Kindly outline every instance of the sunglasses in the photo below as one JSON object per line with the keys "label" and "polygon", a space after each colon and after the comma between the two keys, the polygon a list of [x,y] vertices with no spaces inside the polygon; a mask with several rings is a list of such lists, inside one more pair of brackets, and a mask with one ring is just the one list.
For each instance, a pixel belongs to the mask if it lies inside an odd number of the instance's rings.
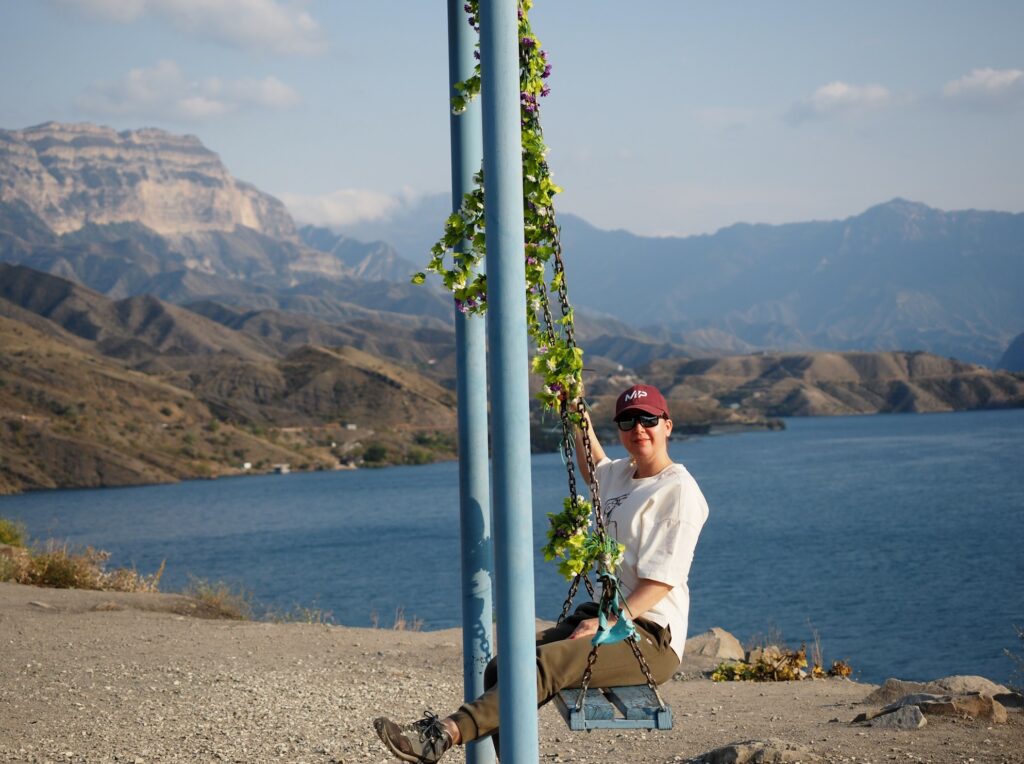
{"label": "sunglasses", "polygon": [[656,415],[637,415],[637,416],[620,419],[616,422],[620,431],[627,432],[633,430],[637,423],[646,429],[650,429],[656,427],[658,423],[663,417]]}

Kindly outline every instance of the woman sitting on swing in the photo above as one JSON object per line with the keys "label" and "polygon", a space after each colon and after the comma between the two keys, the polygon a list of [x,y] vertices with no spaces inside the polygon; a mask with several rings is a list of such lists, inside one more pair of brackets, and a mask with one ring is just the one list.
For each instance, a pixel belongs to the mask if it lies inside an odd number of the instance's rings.
{"label": "woman sitting on swing", "polygon": [[[623,611],[635,624],[640,649],[655,681],[660,684],[672,677],[683,655],[689,607],[688,574],[698,537],[709,510],[696,481],[683,466],[672,461],[666,448],[673,427],[666,401],[655,387],[637,384],[618,396],[614,417],[627,458],[611,461],[598,442],[588,417],[586,423],[608,531],[626,548],[618,571],[620,591],[624,599]],[[485,668],[485,692],[444,719],[428,712],[424,718],[403,727],[382,716],[373,722],[378,735],[393,755],[403,762],[434,763],[451,747],[493,734],[496,749],[499,707],[496,658]],[[537,689],[541,706],[563,689],[580,686],[591,650],[591,640],[599,629],[598,603],[581,604],[569,618],[537,634]],[[628,641],[603,645],[592,668],[591,685],[597,687],[643,684],[647,681]],[[583,478],[591,479],[584,455],[576,452]]]}

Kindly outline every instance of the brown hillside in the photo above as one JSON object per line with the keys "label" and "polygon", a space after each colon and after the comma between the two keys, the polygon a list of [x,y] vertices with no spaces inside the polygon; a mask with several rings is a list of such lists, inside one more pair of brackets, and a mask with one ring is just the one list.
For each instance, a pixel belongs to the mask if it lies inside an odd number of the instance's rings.
{"label": "brown hillside", "polygon": [[186,391],[63,342],[21,323],[0,317],[0,486],[0,493],[33,488],[109,486],[148,483],[240,472],[238,452],[253,461],[297,461],[295,451],[260,441],[247,432],[216,423],[207,406]]}
{"label": "brown hillside", "polygon": [[251,360],[271,358],[275,353],[266,343],[231,330],[204,317],[149,296],[141,296],[115,301],[81,285],[22,266],[12,266],[0,263],[0,301],[6,300],[45,319],[68,332],[91,342],[100,354],[122,359],[132,365],[139,365],[161,355],[165,364],[173,364],[174,359],[196,355],[225,354]]}
{"label": "brown hillside", "polygon": [[776,416],[855,414],[894,412],[930,412],[1024,406],[1024,380],[1019,376],[925,353],[843,353],[825,352],[804,354],[757,354],[716,359],[656,361],[647,367],[647,378],[664,389],[669,398],[696,401],[715,401]]}

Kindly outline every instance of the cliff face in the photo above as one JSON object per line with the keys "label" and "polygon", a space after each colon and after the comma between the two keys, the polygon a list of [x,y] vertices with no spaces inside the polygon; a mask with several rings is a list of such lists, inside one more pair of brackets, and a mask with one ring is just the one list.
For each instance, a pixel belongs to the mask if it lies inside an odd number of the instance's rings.
{"label": "cliff face", "polygon": [[195,136],[178,136],[153,128],[121,132],[89,124],[60,124],[51,122],[22,130],[0,130],[0,202],[23,202],[57,234],[67,234],[88,224],[103,225],[135,221],[164,236],[210,231],[232,231],[241,225],[273,238],[296,240],[295,226],[282,202],[232,178],[216,154],[203,146]]}

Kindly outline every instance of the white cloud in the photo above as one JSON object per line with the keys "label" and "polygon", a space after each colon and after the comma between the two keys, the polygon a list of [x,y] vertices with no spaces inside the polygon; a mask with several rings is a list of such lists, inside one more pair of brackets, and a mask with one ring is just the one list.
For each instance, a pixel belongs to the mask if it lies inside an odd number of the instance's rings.
{"label": "white cloud", "polygon": [[793,104],[787,115],[787,120],[793,123],[853,115],[860,115],[883,108],[891,103],[893,99],[892,93],[886,87],[876,84],[858,85],[835,81],[819,87],[810,97]]}
{"label": "white cloud", "polygon": [[113,116],[188,122],[208,121],[243,109],[288,109],[299,103],[300,99],[295,90],[272,76],[261,80],[249,79],[226,82],[217,78],[189,80],[174,61],[162,60],[153,67],[134,69],[118,81],[96,83],[77,101],[77,106],[86,113],[107,117]]}
{"label": "white cloud", "polygon": [[[359,189],[340,189],[324,195],[316,196],[286,193],[277,195],[298,222],[320,226],[331,227],[349,225],[364,221],[374,221],[388,218],[409,200],[405,198],[400,199],[395,196],[379,192]],[[402,197],[408,197],[410,192],[405,192]]]}
{"label": "white cloud", "polygon": [[60,6],[72,8],[88,15],[123,24],[133,23],[147,16],[169,23],[180,32],[189,36],[237,48],[283,55],[316,55],[326,51],[326,42],[318,22],[296,2],[280,2],[276,0],[50,0]]}
{"label": "white cloud", "polygon": [[991,68],[982,68],[973,70],[960,78],[947,82],[943,87],[943,96],[953,102],[991,107],[1007,106],[1024,101],[1024,71],[1017,69],[996,70]]}

